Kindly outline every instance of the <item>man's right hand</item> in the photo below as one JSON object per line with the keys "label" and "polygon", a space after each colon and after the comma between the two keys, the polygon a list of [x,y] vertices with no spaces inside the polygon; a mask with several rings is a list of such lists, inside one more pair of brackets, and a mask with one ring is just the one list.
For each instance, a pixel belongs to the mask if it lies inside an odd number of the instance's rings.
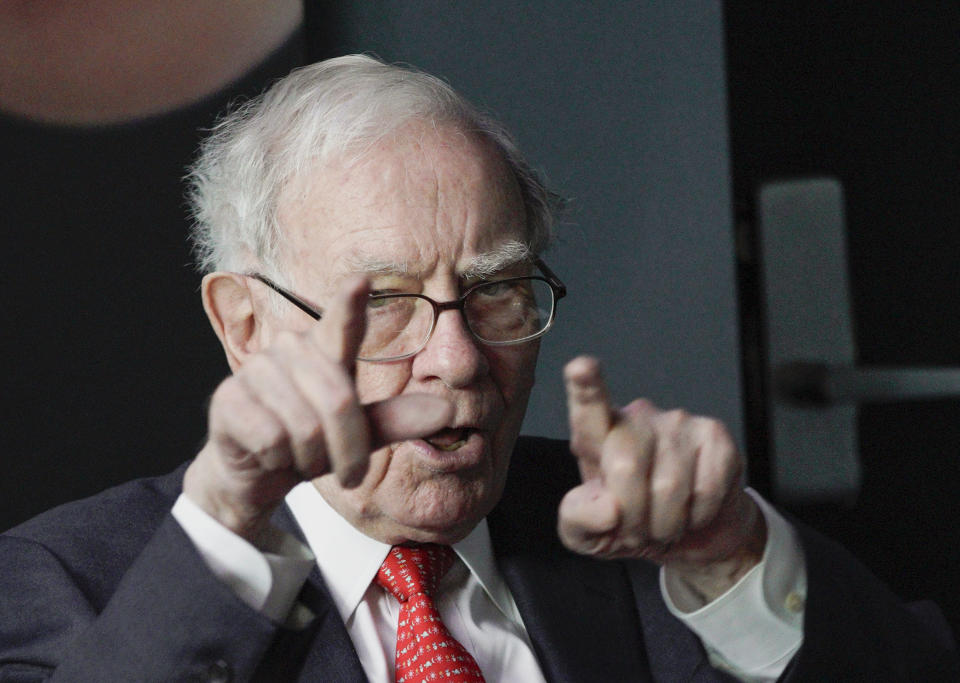
{"label": "man's right hand", "polygon": [[184,475],[184,493],[225,527],[256,545],[276,508],[295,484],[333,471],[343,486],[358,486],[368,468],[370,453],[388,443],[429,435],[446,425],[452,417],[453,405],[438,397],[421,394],[402,395],[365,405],[359,401],[354,381],[354,365],[364,330],[364,312],[369,289],[365,280],[356,278],[346,282],[320,321],[305,332],[280,331],[268,348],[244,358],[241,366],[216,389],[210,404],[208,441]]}

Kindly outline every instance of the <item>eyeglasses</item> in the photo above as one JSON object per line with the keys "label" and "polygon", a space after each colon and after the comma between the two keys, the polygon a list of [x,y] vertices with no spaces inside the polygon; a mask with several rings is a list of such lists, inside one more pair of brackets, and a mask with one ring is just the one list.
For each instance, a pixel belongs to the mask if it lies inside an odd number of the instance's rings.
{"label": "eyeglasses", "polygon": [[[531,341],[545,334],[553,324],[558,300],[566,295],[566,287],[539,258],[532,262],[545,276],[515,277],[475,284],[454,301],[438,302],[422,294],[404,293],[370,294],[366,309],[366,332],[359,346],[358,360],[377,362],[402,360],[415,355],[426,346],[436,326],[438,315],[447,310],[459,310],[472,336],[484,345],[505,346]],[[322,313],[260,273],[247,273],[317,320],[321,319]]]}

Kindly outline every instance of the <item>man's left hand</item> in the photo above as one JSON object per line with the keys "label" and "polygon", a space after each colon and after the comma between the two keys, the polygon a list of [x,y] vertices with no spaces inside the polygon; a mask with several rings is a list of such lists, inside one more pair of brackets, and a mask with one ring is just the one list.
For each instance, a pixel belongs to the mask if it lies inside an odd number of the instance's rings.
{"label": "man's left hand", "polygon": [[723,424],[711,418],[693,416],[681,410],[663,411],[641,398],[618,410],[612,405],[596,359],[581,356],[567,364],[565,371],[571,435],[571,449],[577,458],[583,483],[567,493],[559,509],[559,537],[574,552],[605,558],[644,558],[661,564],[706,602],[721,595],[762,559],[766,533],[761,511],[743,487],[744,461]]}

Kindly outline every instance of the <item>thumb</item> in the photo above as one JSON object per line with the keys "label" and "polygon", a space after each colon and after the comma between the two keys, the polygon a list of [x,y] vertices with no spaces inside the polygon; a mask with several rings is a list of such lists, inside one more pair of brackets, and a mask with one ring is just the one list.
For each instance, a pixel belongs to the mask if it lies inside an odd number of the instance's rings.
{"label": "thumb", "polygon": [[568,491],[561,502],[558,514],[558,534],[565,547],[574,552],[591,556],[608,554],[612,550],[611,543],[613,534],[620,522],[619,506],[613,496],[606,490],[598,479],[592,479]]}

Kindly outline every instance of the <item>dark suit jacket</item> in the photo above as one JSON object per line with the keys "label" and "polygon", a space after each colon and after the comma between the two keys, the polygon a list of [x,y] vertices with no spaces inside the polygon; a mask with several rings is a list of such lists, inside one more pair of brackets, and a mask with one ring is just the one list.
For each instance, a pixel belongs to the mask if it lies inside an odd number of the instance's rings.
{"label": "dark suit jacket", "polygon": [[[183,468],[165,477],[132,482],[88,499],[57,508],[0,536],[0,681],[64,680],[81,681],[267,680],[364,681],[359,661],[317,570],[311,575],[299,598],[316,616],[304,630],[278,627],[245,605],[210,573],[169,511],[180,490]],[[728,681],[710,666],[697,638],[667,611],[660,596],[656,568],[643,562],[596,561],[567,552],[556,539],[556,509],[561,497],[576,481],[575,465],[563,442],[521,438],[515,453],[504,499],[488,518],[498,565],[513,594],[547,679],[554,681]],[[809,583],[804,645],[784,676],[791,681],[855,680],[892,681],[959,680],[957,660],[944,622],[935,609],[905,606],[842,549],[806,530],[801,530],[808,566]],[[280,526],[299,534],[290,514],[283,508],[275,520]]]}

